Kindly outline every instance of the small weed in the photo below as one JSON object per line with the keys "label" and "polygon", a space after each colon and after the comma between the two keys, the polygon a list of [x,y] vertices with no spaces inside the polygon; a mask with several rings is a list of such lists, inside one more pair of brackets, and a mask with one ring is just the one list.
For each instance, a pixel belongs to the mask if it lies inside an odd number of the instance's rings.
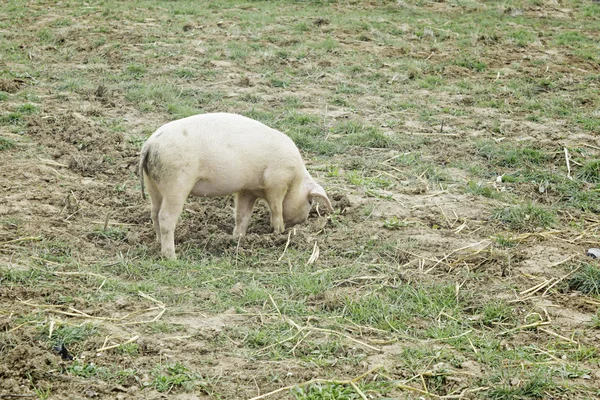
{"label": "small weed", "polygon": [[555,213],[531,202],[527,202],[526,204],[511,206],[497,210],[494,215],[494,218],[499,220],[507,225],[512,230],[528,232],[532,232],[541,228],[547,228],[556,222]]}
{"label": "small weed", "polygon": [[538,399],[547,398],[551,390],[557,388],[551,377],[549,376],[536,375],[523,384],[517,386],[499,385],[494,385],[487,393],[487,397],[494,400],[506,400],[529,399]]}
{"label": "small weed", "polygon": [[419,177],[424,177],[428,180],[432,182],[447,182],[452,180],[452,179],[446,170],[435,165],[430,163],[424,163],[417,166],[416,172]]}
{"label": "small weed", "polygon": [[317,43],[313,43],[312,45],[315,50],[320,50],[320,51],[325,53],[329,53],[333,52],[339,48],[339,44],[334,38],[330,37],[329,37],[328,38],[322,41]]}
{"label": "small weed", "polygon": [[191,373],[185,366],[178,362],[172,365],[162,366],[162,365],[156,368],[151,372],[154,378],[150,385],[160,393],[169,392],[176,388],[181,387],[188,390],[192,388],[194,382],[198,377]]}
{"label": "small weed", "polygon": [[375,128],[371,127],[363,132],[351,135],[347,138],[347,142],[351,145],[368,148],[391,148],[396,144],[395,140],[391,137],[380,132]]}
{"label": "small weed", "polygon": [[144,76],[147,70],[145,66],[137,64],[129,64],[126,69],[127,74],[137,79],[138,79]]}
{"label": "small weed", "polygon": [[472,194],[477,195],[483,196],[489,198],[498,198],[500,193],[490,187],[474,181],[469,181],[467,185],[467,192]]}
{"label": "small weed", "polygon": [[576,118],[576,122],[580,124],[585,130],[591,131],[596,133],[600,133],[600,118],[596,117],[595,117],[580,116]]}
{"label": "small weed", "polygon": [[139,135],[130,135],[128,138],[128,142],[137,148],[141,148],[146,139],[147,138]]}
{"label": "small weed", "polygon": [[300,33],[308,32],[311,29],[307,23],[303,21],[303,22],[298,23],[292,27],[294,30]]}
{"label": "small weed", "polygon": [[292,389],[290,393],[293,395],[296,400],[322,400],[320,399],[343,400],[360,399],[362,398],[353,387],[349,385],[328,384],[322,383],[324,384],[314,384],[307,387],[296,387]]}
{"label": "small weed", "polygon": [[50,30],[51,29],[43,29],[39,31],[38,30],[37,35],[38,39],[42,42],[49,43],[55,40],[55,37]]}
{"label": "small weed", "polygon": [[570,290],[578,290],[585,294],[591,295],[600,296],[600,268],[594,264],[582,264],[580,271],[570,278],[568,282]]}
{"label": "small weed", "polygon": [[38,398],[39,400],[43,400],[50,399],[50,397],[52,394],[51,388],[44,388],[46,389],[39,388],[34,386],[33,388],[34,392]]}
{"label": "small weed", "polygon": [[511,248],[517,246],[519,242],[517,240],[513,239],[510,237],[506,237],[502,235],[498,235],[493,238],[499,246],[507,248]]}
{"label": "small weed", "polygon": [[254,94],[250,93],[246,93],[239,97],[239,99],[242,101],[254,104],[257,104],[261,102],[262,100],[261,96]]}
{"label": "small weed", "polygon": [[172,115],[175,119],[184,118],[193,115],[200,114],[201,110],[197,108],[187,104],[183,104],[179,102],[175,102],[167,105],[166,109],[168,113]]}
{"label": "small weed", "polygon": [[408,224],[404,221],[399,220],[397,217],[393,216],[392,218],[384,220],[383,227],[390,230],[398,230],[404,227],[408,226]]}
{"label": "small weed", "polygon": [[184,79],[191,79],[195,77],[195,71],[188,69],[182,68],[184,69],[179,69],[174,72],[176,73],[174,73],[176,77]]}
{"label": "small weed", "polygon": [[106,229],[97,227],[87,236],[111,240],[118,241],[123,241],[127,235],[127,229],[119,227],[107,227]]}
{"label": "small weed", "polygon": [[38,107],[33,104],[29,103],[17,107],[17,112],[24,114],[32,114],[38,112]]}
{"label": "small weed", "polygon": [[9,96],[8,93],[1,91],[0,92],[0,101],[4,101],[8,100]]}
{"label": "small weed", "polygon": [[575,349],[570,353],[569,358],[570,359],[577,362],[583,362],[597,358],[598,354],[598,348],[590,346],[584,346],[582,345]]}
{"label": "small weed", "polygon": [[600,308],[592,318],[592,327],[595,329],[600,329]]}
{"label": "small weed", "polygon": [[470,58],[463,58],[455,62],[456,65],[473,70],[473,71],[480,72],[484,71],[487,67],[487,66],[483,61]]}
{"label": "small weed", "polygon": [[333,105],[346,107],[349,106],[348,101],[345,99],[341,97],[336,96],[330,101]]}
{"label": "small weed", "polygon": [[[79,326],[61,325],[53,330],[50,340],[53,345],[63,345],[67,346],[76,343],[81,342],[98,333],[98,329],[95,325],[89,324],[84,324],[86,325]],[[49,332],[49,326],[45,326],[43,334],[45,338],[48,338]]]}
{"label": "small weed", "polygon": [[271,87],[278,88],[285,88],[289,87],[289,82],[285,80],[275,78],[271,78],[269,82]]}
{"label": "small weed", "polygon": [[0,138],[0,151],[2,151],[10,149],[14,147],[15,147],[15,142],[12,140],[7,138],[1,137]]}
{"label": "small weed", "polygon": [[38,256],[43,259],[49,261],[63,263],[70,261],[72,253],[71,245],[67,242],[55,241],[47,241],[37,246],[38,252]]}
{"label": "small weed", "polygon": [[492,326],[496,323],[502,323],[514,320],[514,309],[508,304],[502,301],[494,300],[487,303],[483,306],[481,310],[482,318],[481,323],[487,326]]}
{"label": "small weed", "polygon": [[374,148],[389,148],[395,146],[395,140],[390,136],[384,134],[375,127],[366,125],[353,121],[346,121],[336,125],[332,128],[333,134],[343,135],[344,139],[348,144],[361,147]]}
{"label": "small weed", "polygon": [[339,177],[340,175],[339,167],[335,166],[327,166],[327,171],[326,175],[329,177]]}
{"label": "small weed", "polygon": [[363,186],[370,189],[377,188],[388,188],[393,186],[393,182],[385,177],[379,176],[372,177],[364,176],[364,174],[354,170],[347,173],[347,178],[350,183],[357,186]]}
{"label": "small weed", "polygon": [[287,96],[284,98],[284,102],[286,106],[291,108],[294,109],[301,107],[302,107],[303,104],[299,97],[293,96]]}
{"label": "small weed", "polygon": [[94,363],[83,363],[76,359],[73,364],[67,367],[67,372],[71,374],[79,377],[88,378],[95,376],[99,374],[104,374],[106,375],[108,371],[104,368],[96,366]]}
{"label": "small weed", "polygon": [[577,178],[593,183],[600,183],[600,160],[592,160],[586,163],[585,163],[581,171],[577,174]]}
{"label": "small weed", "polygon": [[535,165],[540,165],[548,159],[548,155],[538,149],[527,147],[515,147],[514,145],[504,144],[499,144],[492,142],[480,142],[477,144],[480,154],[489,159],[492,163],[506,167],[519,167]]}
{"label": "small weed", "polygon": [[21,113],[17,112],[12,112],[14,113],[11,113],[0,116],[0,125],[15,125],[19,124],[24,121],[23,120],[23,116]]}
{"label": "small weed", "polygon": [[122,354],[131,356],[135,356],[139,354],[139,345],[136,343],[126,343],[116,348],[115,351],[118,354]]}

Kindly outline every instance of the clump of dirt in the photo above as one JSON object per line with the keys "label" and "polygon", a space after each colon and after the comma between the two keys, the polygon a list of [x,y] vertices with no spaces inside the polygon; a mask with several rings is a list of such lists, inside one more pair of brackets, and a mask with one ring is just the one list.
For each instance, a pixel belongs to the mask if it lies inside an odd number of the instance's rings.
{"label": "clump of dirt", "polygon": [[7,380],[12,380],[16,381],[30,379],[36,381],[43,378],[42,371],[46,369],[50,365],[54,364],[56,360],[46,351],[28,343],[24,345],[18,345],[8,352],[0,365],[0,382]]}
{"label": "clump of dirt", "polygon": [[27,82],[25,80],[16,78],[14,79],[0,78],[0,91],[1,91],[9,93],[15,93],[17,92],[26,86]]}
{"label": "clump of dirt", "polygon": [[28,134],[40,144],[50,149],[50,155],[56,160],[67,164],[70,169],[84,176],[95,176],[100,173],[107,175],[114,175],[123,171],[134,171],[137,164],[137,150],[131,145],[125,141],[124,135],[120,132],[111,131],[92,120],[76,112],[69,112],[52,116],[34,116],[28,122]]}

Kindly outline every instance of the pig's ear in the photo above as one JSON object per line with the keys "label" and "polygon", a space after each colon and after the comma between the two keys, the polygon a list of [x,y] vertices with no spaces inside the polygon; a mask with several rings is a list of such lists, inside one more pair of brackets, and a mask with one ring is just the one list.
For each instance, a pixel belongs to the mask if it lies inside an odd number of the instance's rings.
{"label": "pig's ear", "polygon": [[313,198],[318,197],[322,198],[325,202],[326,206],[328,207],[329,211],[333,211],[333,207],[323,187],[318,184],[314,182],[310,182],[310,190],[308,194],[309,199],[312,200]]}

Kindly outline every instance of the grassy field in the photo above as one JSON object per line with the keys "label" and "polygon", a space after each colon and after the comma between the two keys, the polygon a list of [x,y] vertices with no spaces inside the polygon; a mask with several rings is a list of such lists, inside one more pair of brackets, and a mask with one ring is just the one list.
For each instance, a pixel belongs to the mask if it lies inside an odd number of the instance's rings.
{"label": "grassy field", "polygon": [[[202,399],[377,399],[592,399],[600,397],[600,265],[585,252],[600,245],[600,3],[576,0],[320,1],[96,1],[6,1],[0,16],[0,399],[22,394],[41,399]],[[287,133],[298,145],[312,175],[327,189],[336,210],[330,216],[314,211],[307,223],[278,236],[270,232],[267,207],[259,204],[245,238],[233,239],[233,198],[189,199],[176,232],[177,261],[162,261],[154,238],[148,201],[141,199],[136,167],[141,144],[157,127],[168,121],[198,113],[220,111],[242,113]]]}

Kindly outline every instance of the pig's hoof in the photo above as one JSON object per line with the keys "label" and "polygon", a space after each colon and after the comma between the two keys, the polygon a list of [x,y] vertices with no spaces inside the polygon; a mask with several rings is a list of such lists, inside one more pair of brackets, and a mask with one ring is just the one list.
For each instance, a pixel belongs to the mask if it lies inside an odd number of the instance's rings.
{"label": "pig's hoof", "polygon": [[174,251],[175,250],[170,251],[161,251],[163,258],[171,260],[176,260],[176,255]]}

